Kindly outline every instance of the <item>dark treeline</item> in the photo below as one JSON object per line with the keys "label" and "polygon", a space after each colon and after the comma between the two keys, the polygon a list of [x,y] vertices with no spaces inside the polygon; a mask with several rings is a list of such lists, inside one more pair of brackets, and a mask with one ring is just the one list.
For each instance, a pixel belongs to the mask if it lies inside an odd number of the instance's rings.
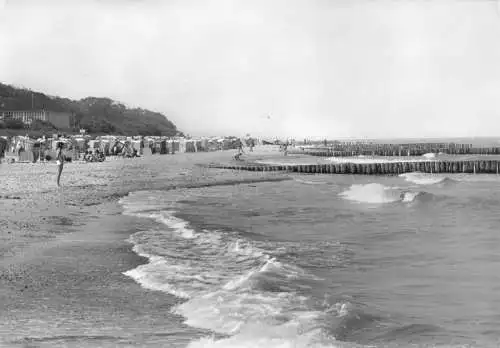
{"label": "dark treeline", "polygon": [[[175,125],[161,113],[139,108],[128,108],[124,105],[107,98],[89,97],[79,100],[49,96],[41,93],[0,83],[0,110],[20,110],[43,109],[54,111],[60,111],[73,112],[75,116],[74,125],[74,131],[83,128],[92,133],[111,133],[119,135],[159,135],[168,136],[183,135],[177,129]],[[4,124],[3,127],[10,126]]]}

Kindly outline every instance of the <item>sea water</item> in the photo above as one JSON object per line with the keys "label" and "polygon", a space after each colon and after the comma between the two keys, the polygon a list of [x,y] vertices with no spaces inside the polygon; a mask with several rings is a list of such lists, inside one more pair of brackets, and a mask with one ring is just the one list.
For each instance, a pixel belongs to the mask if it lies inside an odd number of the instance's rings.
{"label": "sea water", "polygon": [[290,181],[206,187],[171,191],[140,191],[131,193],[120,201],[126,214],[148,222],[128,239],[135,252],[147,258],[147,263],[124,272],[148,291],[160,292],[177,299],[168,311],[171,318],[179,318],[179,324],[202,330],[206,334],[189,339],[187,347],[341,347],[368,346],[384,347],[431,346],[463,346],[496,347],[500,336],[500,179],[494,175],[445,175],[410,173],[395,177],[332,175],[297,175]]}

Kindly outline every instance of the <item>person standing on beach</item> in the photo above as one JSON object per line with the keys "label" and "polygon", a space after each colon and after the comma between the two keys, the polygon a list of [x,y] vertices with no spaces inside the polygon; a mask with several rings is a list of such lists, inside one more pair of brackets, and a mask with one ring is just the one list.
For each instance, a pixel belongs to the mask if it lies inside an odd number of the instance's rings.
{"label": "person standing on beach", "polygon": [[239,153],[244,153],[243,150],[243,143],[240,138],[239,140],[238,138],[238,140],[237,144]]}
{"label": "person standing on beach", "polygon": [[56,158],[58,167],[57,184],[59,187],[60,185],[60,179],[62,172],[64,164],[65,159],[64,155],[62,151],[63,147],[63,143],[62,142],[58,142],[57,147]]}
{"label": "person standing on beach", "polygon": [[20,162],[21,160],[21,156],[20,156],[23,149],[21,142],[18,140],[16,144],[15,150],[17,157],[17,161]]}
{"label": "person standing on beach", "polygon": [[243,144],[240,138],[236,141],[238,153],[234,156],[234,159],[239,160],[240,160],[240,158],[243,154],[244,153],[243,148]]}

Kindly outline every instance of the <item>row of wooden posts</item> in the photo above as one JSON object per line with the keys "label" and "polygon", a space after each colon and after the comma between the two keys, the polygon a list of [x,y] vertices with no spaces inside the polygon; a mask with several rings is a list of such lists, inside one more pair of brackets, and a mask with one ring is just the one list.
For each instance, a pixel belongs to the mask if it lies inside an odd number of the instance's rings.
{"label": "row of wooden posts", "polygon": [[268,165],[252,164],[238,165],[212,164],[208,166],[213,168],[248,171],[261,171],[266,172],[277,171],[322,174],[349,174],[372,175],[395,175],[412,172],[437,173],[499,173],[499,160],[476,160],[474,161],[431,161],[409,162],[369,163],[347,163],[325,164],[276,165]]}
{"label": "row of wooden posts", "polygon": [[485,147],[475,148],[471,147],[455,148],[433,148],[421,147],[409,148],[387,147],[361,147],[353,146],[349,147],[346,146],[342,147],[331,147],[309,148],[294,147],[287,149],[287,154],[304,154],[325,157],[347,157],[364,155],[362,156],[420,156],[429,153],[441,153],[453,155],[467,154],[470,155],[491,155],[500,154],[500,147]]}

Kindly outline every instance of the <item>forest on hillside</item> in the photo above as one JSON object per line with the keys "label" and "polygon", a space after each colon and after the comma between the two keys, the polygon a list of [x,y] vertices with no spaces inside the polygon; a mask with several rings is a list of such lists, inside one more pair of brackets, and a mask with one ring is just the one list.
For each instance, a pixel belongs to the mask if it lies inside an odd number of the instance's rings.
{"label": "forest on hillside", "polygon": [[[167,117],[161,113],[139,108],[129,108],[122,104],[108,98],[89,97],[78,100],[51,96],[41,93],[0,83],[0,110],[20,110],[43,109],[54,111],[60,111],[73,112],[75,116],[74,131],[78,131],[81,127],[91,133],[126,135],[145,135],[170,136],[183,135]],[[37,122],[36,127],[45,127],[50,129],[52,125],[44,125]],[[4,124],[3,128],[10,126]]]}

